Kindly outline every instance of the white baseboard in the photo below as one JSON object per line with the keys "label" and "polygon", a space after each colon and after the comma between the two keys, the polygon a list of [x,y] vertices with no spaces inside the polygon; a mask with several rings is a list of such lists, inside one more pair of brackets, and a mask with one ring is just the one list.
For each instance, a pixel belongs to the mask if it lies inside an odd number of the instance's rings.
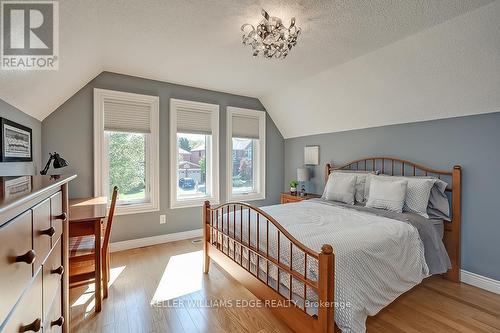
{"label": "white baseboard", "polygon": [[461,282],[483,289],[500,295],[500,281],[496,280],[483,276],[470,272],[461,269]]}
{"label": "white baseboard", "polygon": [[148,246],[165,243],[182,240],[199,237],[203,236],[203,229],[196,229],[188,231],[161,235],[143,238],[117,242],[110,243],[110,252],[115,252]]}

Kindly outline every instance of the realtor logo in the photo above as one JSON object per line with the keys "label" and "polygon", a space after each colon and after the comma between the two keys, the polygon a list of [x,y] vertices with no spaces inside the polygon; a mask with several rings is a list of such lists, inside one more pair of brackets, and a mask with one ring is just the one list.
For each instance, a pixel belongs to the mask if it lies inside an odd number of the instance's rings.
{"label": "realtor logo", "polygon": [[58,30],[58,1],[1,1],[1,69],[6,70],[58,70],[58,53],[59,49]]}

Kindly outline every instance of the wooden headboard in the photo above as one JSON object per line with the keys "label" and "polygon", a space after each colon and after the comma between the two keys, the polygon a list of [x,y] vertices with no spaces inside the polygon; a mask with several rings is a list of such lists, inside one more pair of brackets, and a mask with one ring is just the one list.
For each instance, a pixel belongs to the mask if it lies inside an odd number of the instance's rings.
{"label": "wooden headboard", "polygon": [[349,170],[374,171],[378,170],[383,174],[395,176],[433,176],[443,180],[449,184],[446,191],[451,193],[452,202],[451,207],[451,222],[445,221],[444,230],[444,238],[443,240],[451,261],[452,267],[444,276],[445,278],[456,282],[460,282],[460,269],[461,265],[460,256],[461,224],[461,166],[455,165],[451,171],[445,171],[433,169],[416,163],[396,158],[388,157],[369,157],[356,160],[340,166],[326,165],[326,181],[333,170]]}

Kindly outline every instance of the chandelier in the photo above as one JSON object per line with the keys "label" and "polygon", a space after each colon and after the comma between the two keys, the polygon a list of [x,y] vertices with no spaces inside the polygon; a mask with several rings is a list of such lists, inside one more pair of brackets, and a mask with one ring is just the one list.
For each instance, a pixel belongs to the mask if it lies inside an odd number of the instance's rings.
{"label": "chandelier", "polygon": [[262,8],[262,14],[264,19],[255,27],[249,23],[242,25],[241,29],[244,33],[242,37],[242,41],[244,45],[250,45],[253,50],[253,57],[260,56],[269,59],[273,58],[282,59],[285,59],[292,47],[296,45],[298,36],[302,32],[300,28],[295,26],[295,18],[291,18],[291,23],[288,28],[283,25],[281,19],[276,17],[270,17],[268,13]]}

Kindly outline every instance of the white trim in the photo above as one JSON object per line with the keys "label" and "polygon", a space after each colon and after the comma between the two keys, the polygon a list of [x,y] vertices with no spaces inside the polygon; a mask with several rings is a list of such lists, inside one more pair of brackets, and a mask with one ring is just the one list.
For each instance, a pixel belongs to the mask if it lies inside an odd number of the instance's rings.
{"label": "white trim", "polygon": [[[263,111],[227,106],[226,127],[226,194],[229,201],[247,201],[262,200],[266,198],[266,113]],[[253,156],[258,159],[257,163],[258,167],[254,170],[257,174],[258,184],[257,183],[257,192],[245,194],[233,194],[232,191],[232,119],[233,115],[255,116],[259,121],[259,139],[258,156]]]}
{"label": "white trim", "polygon": [[[170,209],[193,207],[199,207],[203,205],[204,201],[209,201],[213,204],[219,204],[219,125],[219,115],[220,109],[219,105],[183,100],[170,98],[170,103]],[[207,165],[207,176],[210,174],[210,179],[207,178],[207,185],[210,180],[210,185],[206,187],[211,189],[211,196],[204,196],[196,198],[181,200],[177,200],[177,172],[178,164],[177,159],[178,155],[177,132],[177,106],[182,106],[195,108],[199,110],[204,110],[211,113],[211,125],[212,135],[210,149],[210,157],[211,166]]]}
{"label": "white trim", "polygon": [[461,270],[461,282],[483,289],[500,295],[500,281],[496,280],[474,273],[463,270]]}
{"label": "white trim", "polygon": [[188,239],[202,237],[203,233],[203,229],[195,229],[195,230],[161,235],[149,237],[117,242],[110,243],[110,252],[115,252],[154,245]]}
{"label": "white trim", "polygon": [[116,206],[116,215],[121,215],[157,211],[159,210],[160,193],[159,186],[159,97],[155,96],[138,94],[102,89],[94,88],[94,192],[94,196],[109,196],[107,184],[104,183],[107,165],[102,165],[107,153],[106,149],[104,129],[104,112],[103,107],[105,98],[113,98],[128,101],[135,101],[147,103],[151,106],[150,138],[148,141],[149,150],[147,156],[149,163],[149,177],[150,201],[146,203],[140,203],[127,206]]}

